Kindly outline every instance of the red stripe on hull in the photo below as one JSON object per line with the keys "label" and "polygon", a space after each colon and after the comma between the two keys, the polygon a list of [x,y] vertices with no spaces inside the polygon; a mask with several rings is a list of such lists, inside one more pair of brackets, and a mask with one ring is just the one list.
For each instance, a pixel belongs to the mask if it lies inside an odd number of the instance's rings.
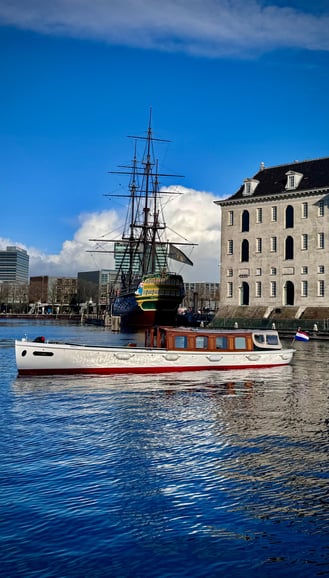
{"label": "red stripe on hull", "polygon": [[76,375],[80,374],[91,375],[104,375],[127,374],[152,374],[161,373],[184,372],[202,371],[211,370],[222,371],[248,369],[261,369],[275,367],[280,367],[289,365],[289,362],[285,363],[254,365],[234,365],[220,366],[216,365],[212,366],[203,366],[191,367],[187,366],[171,367],[161,367],[153,368],[149,367],[143,368],[138,367],[132,368],[91,368],[46,370],[30,369],[21,369],[17,372],[19,376],[30,376],[53,375]]}

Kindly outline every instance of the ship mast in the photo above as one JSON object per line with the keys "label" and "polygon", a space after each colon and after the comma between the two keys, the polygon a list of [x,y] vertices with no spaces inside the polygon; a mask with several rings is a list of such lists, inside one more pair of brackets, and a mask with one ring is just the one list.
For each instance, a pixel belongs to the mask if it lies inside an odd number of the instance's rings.
{"label": "ship mast", "polygon": [[[159,177],[182,177],[183,175],[166,174],[158,172],[158,161],[154,158],[153,142],[172,142],[168,140],[155,138],[152,131],[152,109],[150,109],[148,128],[145,136],[136,136],[128,135],[128,138],[134,139],[135,143],[134,156],[130,166],[121,167],[126,170],[110,171],[111,174],[130,175],[129,190],[127,194],[104,195],[111,197],[130,197],[129,217],[130,221],[126,223],[126,231],[122,236],[122,240],[116,239],[89,239],[93,241],[119,243],[125,245],[125,249],[121,252],[121,262],[119,266],[122,278],[122,286],[125,290],[129,291],[135,287],[137,279],[148,273],[154,273],[157,269],[157,260],[163,258],[162,245],[168,246],[166,240],[161,241],[160,232],[166,229],[166,225],[160,221],[160,206]],[[137,144],[140,140],[145,141],[144,154],[141,161],[137,159]],[[169,195],[180,194],[179,192],[167,191]],[[161,195],[167,192],[161,191]]]}

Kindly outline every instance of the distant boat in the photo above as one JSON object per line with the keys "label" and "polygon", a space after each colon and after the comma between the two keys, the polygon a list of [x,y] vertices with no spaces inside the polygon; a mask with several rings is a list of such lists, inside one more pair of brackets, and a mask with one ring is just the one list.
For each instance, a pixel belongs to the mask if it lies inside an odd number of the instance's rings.
{"label": "distant boat", "polygon": [[132,342],[125,346],[110,346],[84,345],[69,343],[47,342],[44,337],[39,337],[32,341],[25,339],[15,341],[16,362],[19,375],[86,374],[153,373],[211,370],[227,370],[274,367],[287,365],[291,362],[295,349],[283,349],[276,330],[251,330],[195,329],[183,327],[159,327],[145,330],[145,345],[141,347]]}
{"label": "distant boat", "polygon": [[[153,142],[169,142],[152,137],[151,113],[146,137],[133,136],[136,142],[140,140],[144,141],[144,152],[140,161],[137,157],[136,146],[132,163],[122,171],[113,171],[113,173],[126,175],[130,177],[128,191],[123,195],[110,195],[128,197],[130,201],[126,221],[126,226],[121,239],[101,240],[113,243],[113,249],[118,275],[109,301],[110,313],[121,318],[121,325],[128,328],[143,328],[161,324],[172,325],[176,323],[177,311],[184,297],[184,283],[182,275],[169,271],[168,258],[189,265],[193,265],[192,261],[174,244],[167,241],[161,198],[167,194],[174,195],[173,191],[160,191],[159,178],[178,176],[158,172],[158,162],[154,159]],[[183,242],[179,245],[193,245],[193,243]],[[97,242],[101,239],[90,239]]]}

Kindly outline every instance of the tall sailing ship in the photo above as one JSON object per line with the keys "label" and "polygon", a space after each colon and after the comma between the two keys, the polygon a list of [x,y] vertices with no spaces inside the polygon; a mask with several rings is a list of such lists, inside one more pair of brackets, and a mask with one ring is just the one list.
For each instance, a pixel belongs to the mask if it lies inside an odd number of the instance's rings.
{"label": "tall sailing ship", "polygon": [[[193,266],[192,262],[177,246],[166,239],[166,225],[164,220],[161,199],[167,194],[174,195],[173,191],[160,190],[160,178],[165,177],[181,176],[159,173],[154,154],[154,142],[167,142],[153,137],[150,118],[146,136],[131,136],[135,141],[135,149],[132,164],[121,171],[113,171],[113,173],[129,175],[129,185],[127,193],[123,195],[110,195],[129,197],[129,204],[125,227],[120,240],[110,239],[105,241],[113,243],[115,264],[117,279],[110,296],[110,311],[113,316],[120,316],[122,326],[129,328],[143,328],[161,324],[174,325],[176,321],[178,308],[184,297],[184,283],[182,275],[169,271],[168,260],[170,259]],[[137,156],[137,143],[140,141],[144,143],[144,151],[140,161]],[[178,245],[193,245],[193,243],[182,242]]]}

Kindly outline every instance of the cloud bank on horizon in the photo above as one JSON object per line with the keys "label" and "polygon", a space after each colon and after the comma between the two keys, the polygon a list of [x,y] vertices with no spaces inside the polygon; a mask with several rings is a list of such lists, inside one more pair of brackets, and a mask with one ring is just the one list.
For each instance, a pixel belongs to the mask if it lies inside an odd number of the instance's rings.
{"label": "cloud bank on horizon", "polygon": [[[172,267],[176,272],[183,272],[185,282],[219,282],[220,236],[220,208],[214,206],[214,201],[219,198],[207,192],[196,191],[179,186],[174,186],[175,196],[166,206],[165,213],[167,226],[168,240],[172,242],[180,242],[196,243],[195,247],[181,247],[184,251],[197,266],[192,267],[175,262]],[[28,247],[17,241],[8,239],[0,238],[0,249],[5,250],[7,246],[15,245],[26,250],[30,257],[30,276],[46,275],[59,277],[63,276],[74,277],[78,272],[105,269],[114,269],[114,259],[106,239],[113,238],[120,240],[120,234],[114,236],[113,231],[121,231],[123,226],[120,216],[114,209],[97,213],[80,214],[79,219],[80,225],[71,240],[66,240],[58,254],[46,254],[33,247]],[[100,240],[96,243],[89,240],[96,238]],[[171,188],[166,186],[167,192]]]}
{"label": "cloud bank on horizon", "polygon": [[261,54],[275,49],[292,48],[329,51],[329,8],[327,3],[320,0],[310,5],[306,3],[307,9],[275,5],[275,0],[169,0],[160,4],[158,0],[111,0],[110,4],[103,0],[54,0],[50,3],[43,0],[1,0],[0,5],[0,25],[11,26],[48,35],[61,35],[76,38],[95,40],[117,45],[171,52],[179,52],[193,55],[213,58],[227,56],[243,58]]}

